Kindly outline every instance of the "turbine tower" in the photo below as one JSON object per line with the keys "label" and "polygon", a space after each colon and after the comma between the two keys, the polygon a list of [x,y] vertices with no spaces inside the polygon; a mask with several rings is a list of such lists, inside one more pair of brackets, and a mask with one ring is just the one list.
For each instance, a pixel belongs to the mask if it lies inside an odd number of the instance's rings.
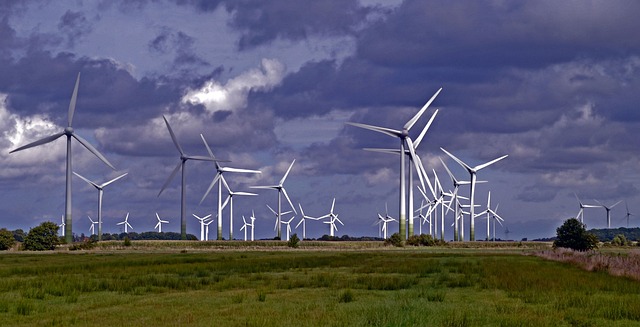
{"label": "turbine tower", "polygon": [[622,202],[621,200],[610,206],[607,206],[597,200],[594,200],[600,204],[600,207],[604,208],[606,210],[607,220],[607,228],[611,228],[611,217],[610,213],[613,208],[617,205]]}
{"label": "turbine tower", "polygon": [[441,147],[440,149],[444,152],[450,157],[455,160],[458,164],[468,171],[470,175],[470,237],[470,241],[475,241],[475,207],[474,203],[475,187],[477,176],[476,176],[478,171],[509,156],[505,155],[480,165],[474,166],[476,167],[471,167]]}
{"label": "turbine tower", "polygon": [[[229,172],[240,173],[244,173],[261,174],[261,171],[257,170],[243,169],[227,167],[222,167],[215,158],[211,149],[202,134],[200,135],[211,158],[215,160],[216,174],[207,190],[201,200],[200,202],[201,204],[210,192],[215,184],[221,179],[224,173]],[[218,191],[217,214],[217,240],[222,240],[222,210],[224,206],[222,204],[222,183],[218,183]],[[230,237],[232,237],[232,230],[233,226],[231,224],[230,229]]]}
{"label": "turbine tower", "polygon": [[119,176],[104,183],[100,184],[94,183],[96,182],[91,181],[77,173],[72,172],[77,176],[89,184],[95,187],[98,191],[98,241],[102,241],[102,209],[103,189],[110,184],[122,178],[129,173],[125,173]]}
{"label": "turbine tower", "polygon": [[[347,122],[347,124],[381,133],[393,137],[399,138],[400,142],[400,153],[404,153],[407,149],[411,152],[411,156],[415,158],[416,157],[412,140],[409,136],[409,131],[427,109],[428,107],[442,89],[441,87],[428,102],[424,105],[421,110],[403,126],[402,130],[398,130],[370,125],[358,123]],[[400,155],[400,179],[399,206],[400,236],[402,241],[406,240],[407,233],[406,228],[406,204],[405,165],[405,155]],[[407,143],[407,147],[405,147],[405,143]]]}
{"label": "turbine tower", "polygon": [[277,185],[259,186],[251,186],[251,188],[260,189],[270,189],[278,191],[278,203],[277,220],[276,225],[277,223],[277,238],[281,240],[281,223],[282,211],[281,198],[283,194],[290,205],[293,211],[297,214],[297,212],[290,199],[284,187],[284,183],[295,162],[295,158],[290,165],[288,169],[282,178]]}
{"label": "turbine tower", "polygon": [[74,138],[81,144],[111,168],[115,170],[115,168],[102,154],[87,141],[76,133],[73,128],[72,124],[76,103],[80,77],[80,73],[78,73],[68,110],[68,125],[62,132],[49,136],[10,151],[12,153],[51,142],[62,136],[66,136],[66,176],[65,207],[65,230],[64,234],[67,243],[72,243],[73,239],[72,226],[72,189],[71,185],[72,179],[72,175],[71,138]]}
{"label": "turbine tower", "polygon": [[[203,241],[206,239],[208,240],[208,224],[205,223],[205,221],[211,217],[211,214],[208,215],[204,217],[200,217],[194,214],[192,214],[194,217],[200,221],[200,225],[201,229],[200,234],[200,240]],[[207,230],[206,237],[205,235],[205,226]],[[211,223],[211,221],[208,222]]]}
{"label": "turbine tower", "polygon": [[204,156],[190,156],[185,153],[179,143],[166,117],[163,114],[163,118],[167,127],[173,142],[180,154],[180,161],[160,190],[157,196],[159,197],[178,172],[178,170],[181,170],[181,234],[181,239],[186,241],[186,186],[185,188],[186,180],[186,169],[185,163],[189,160],[210,161],[214,161],[217,159]]}

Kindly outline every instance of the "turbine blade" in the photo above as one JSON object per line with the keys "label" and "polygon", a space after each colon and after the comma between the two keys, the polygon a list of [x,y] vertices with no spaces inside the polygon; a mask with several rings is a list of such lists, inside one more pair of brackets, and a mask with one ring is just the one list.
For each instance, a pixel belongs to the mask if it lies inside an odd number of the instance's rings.
{"label": "turbine blade", "polygon": [[[434,188],[430,181],[427,173],[419,156],[416,157],[418,164],[419,162],[419,169],[420,167],[419,173],[421,173],[426,181],[434,198],[436,197]],[[426,196],[425,194],[425,198],[427,198]],[[423,190],[426,191],[426,190],[427,189]]]}
{"label": "turbine blade", "polygon": [[180,168],[182,164],[182,162],[179,162],[177,166],[174,169],[162,187],[157,196],[159,197],[165,189],[175,176]]}
{"label": "turbine blade", "polygon": [[128,174],[129,173],[125,173],[101,185],[102,188],[103,186],[103,188],[112,183],[122,178]]}
{"label": "turbine blade", "polygon": [[363,150],[373,152],[383,153],[396,154],[400,154],[401,150],[399,149],[391,149],[373,148],[363,148]]}
{"label": "turbine blade", "polygon": [[115,170],[116,169],[101,153],[88,142],[84,139],[75,133],[73,133],[72,136],[86,148],[96,156],[107,165],[111,168]]}
{"label": "turbine blade", "polygon": [[220,168],[225,172],[244,173],[248,173],[261,174],[261,171],[257,170],[244,169],[227,167]]}
{"label": "turbine blade", "polygon": [[226,209],[226,207],[229,202],[231,198],[231,196],[227,196],[227,197],[223,203],[221,207],[224,209],[225,207]]}
{"label": "turbine blade", "polygon": [[222,175],[218,172],[210,184],[207,190],[203,196],[200,202],[200,204],[201,204],[213,188],[215,184],[220,178]]}
{"label": "turbine blade", "polygon": [[425,127],[420,134],[416,139],[414,143],[414,149],[418,149],[417,148],[420,144],[422,140],[426,134],[427,130],[429,129],[437,114],[439,110],[437,108],[434,113],[430,119]]}
{"label": "turbine blade", "polygon": [[484,164],[474,167],[474,170],[477,171],[482,169],[505,158],[509,156],[508,155],[504,155],[504,156],[497,158]]}
{"label": "turbine blade", "polygon": [[65,135],[63,131],[59,133],[55,134],[38,140],[10,151],[9,153],[12,153],[26,149],[44,144],[51,142],[60,137],[64,135]]}
{"label": "turbine blade", "polygon": [[411,119],[404,125],[404,129],[409,130],[410,130],[413,125],[417,122],[423,113],[427,110],[430,105],[435,99],[440,92],[441,92],[442,88],[440,88],[429,100],[412,119]]}
{"label": "turbine blade", "polygon": [[230,188],[227,182],[226,181],[226,180],[222,174],[220,174],[220,179],[223,184],[224,185],[228,192],[228,193],[232,194],[233,193]]}
{"label": "turbine blade", "polygon": [[100,189],[100,186],[84,177],[74,171],[73,174],[74,174],[89,184],[92,185],[97,188]]}
{"label": "turbine blade", "polygon": [[168,129],[173,142],[180,153],[182,157],[183,155],[184,157],[184,152],[180,145],[179,144],[175,135],[168,121],[164,115],[162,116],[165,122]]}
{"label": "turbine blade", "polygon": [[356,123],[348,122],[346,124],[361,128],[370,130],[385,134],[394,137],[401,137],[402,135],[402,131],[400,131],[388,128],[381,127],[370,125],[360,123]]}
{"label": "turbine blade", "polygon": [[447,172],[455,187],[455,184],[458,184],[457,181],[452,173],[448,167],[440,157],[438,157],[438,158]]}
{"label": "turbine blade", "polygon": [[444,149],[441,147],[440,149],[453,159],[461,166],[471,173],[473,170],[472,168],[462,161],[456,157],[452,154],[448,152]]}
{"label": "turbine blade", "polygon": [[334,196],[331,208],[330,213],[333,213],[335,205],[335,198]]}
{"label": "turbine blade", "polygon": [[268,207],[268,208],[273,214],[277,216],[277,212],[267,204],[266,206]]}
{"label": "turbine blade", "polygon": [[615,204],[610,207],[610,209],[611,209],[622,202],[622,200],[619,201],[615,203]]}
{"label": "turbine blade", "polygon": [[256,196],[259,194],[247,192],[234,192],[234,195],[247,196]]}
{"label": "turbine blade", "polygon": [[287,190],[283,188],[281,189],[283,194],[284,196],[285,194],[285,197],[288,202],[295,213],[297,214],[297,210],[296,212],[295,208],[286,191]]}
{"label": "turbine blade", "polygon": [[279,186],[282,186],[287,177],[293,166],[295,162],[295,158],[290,165],[287,171],[281,180],[280,179]]}
{"label": "turbine blade", "polygon": [[80,71],[77,76],[76,82],[75,85],[70,102],[68,112],[68,126],[71,128],[74,115],[76,105],[78,89],[79,85],[80,77]]}

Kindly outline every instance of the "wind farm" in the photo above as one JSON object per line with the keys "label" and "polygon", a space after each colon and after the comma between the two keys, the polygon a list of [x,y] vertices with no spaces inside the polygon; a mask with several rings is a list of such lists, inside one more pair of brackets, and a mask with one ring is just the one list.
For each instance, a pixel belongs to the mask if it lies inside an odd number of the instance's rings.
{"label": "wind farm", "polygon": [[636,216],[640,200],[640,112],[636,109],[640,84],[640,44],[634,34],[640,3],[615,0],[608,2],[443,2],[402,0],[330,1],[73,1],[3,1],[0,27],[0,225],[0,325],[5,326],[549,326],[635,326],[640,321],[639,268],[640,222]]}

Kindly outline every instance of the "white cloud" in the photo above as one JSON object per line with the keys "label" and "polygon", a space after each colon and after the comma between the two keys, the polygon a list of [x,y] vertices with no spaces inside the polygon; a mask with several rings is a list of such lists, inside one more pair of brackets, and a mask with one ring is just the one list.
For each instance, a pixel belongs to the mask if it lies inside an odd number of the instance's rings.
{"label": "white cloud", "polygon": [[284,65],[277,60],[273,59],[262,59],[261,67],[252,69],[241,74],[229,80],[224,85],[214,80],[207,81],[202,88],[194,90],[189,90],[186,95],[182,98],[182,103],[200,104],[204,105],[209,114],[218,111],[235,111],[246,106],[248,93],[253,90],[267,91],[278,85],[282,81],[285,71]]}

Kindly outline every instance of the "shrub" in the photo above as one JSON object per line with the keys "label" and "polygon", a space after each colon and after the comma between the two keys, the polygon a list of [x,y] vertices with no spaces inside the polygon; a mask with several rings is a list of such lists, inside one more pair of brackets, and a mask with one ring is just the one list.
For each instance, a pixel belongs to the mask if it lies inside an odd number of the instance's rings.
{"label": "shrub", "polygon": [[287,241],[287,246],[293,248],[298,248],[300,240],[297,235],[298,234],[293,234],[290,238],[288,242]]}
{"label": "shrub", "polygon": [[349,289],[347,289],[340,294],[339,299],[339,303],[348,303],[354,301],[354,297],[353,292]]}
{"label": "shrub", "polygon": [[25,250],[40,251],[49,250],[53,250],[59,243],[59,239],[57,233],[59,226],[52,222],[44,222],[41,224],[31,229],[26,236],[24,240],[23,247]]}
{"label": "shrub", "polygon": [[7,230],[6,228],[2,228],[1,230],[0,228],[0,250],[6,250],[10,249],[14,246],[16,241],[15,240],[12,232]]}
{"label": "shrub", "polygon": [[392,245],[398,247],[403,247],[404,245],[404,243],[401,238],[399,233],[393,233],[389,238],[385,240],[385,245]]}
{"label": "shrub", "polygon": [[80,242],[73,243],[72,247],[71,245],[69,249],[70,250],[86,250],[93,249],[96,245],[97,239],[91,238],[86,238],[84,241]]}
{"label": "shrub", "polygon": [[557,229],[557,238],[553,244],[554,248],[562,247],[563,248],[568,248],[579,251],[585,251],[593,249],[597,247],[598,240],[595,235],[586,231],[585,225],[575,218],[571,218],[562,223],[564,224]]}
{"label": "shrub", "polygon": [[619,234],[615,236],[611,242],[612,245],[617,246],[627,246],[631,244],[632,243],[628,240],[626,238],[624,234]]}
{"label": "shrub", "polygon": [[125,236],[124,239],[124,246],[127,247],[131,246],[132,245],[131,241],[128,236]]}

